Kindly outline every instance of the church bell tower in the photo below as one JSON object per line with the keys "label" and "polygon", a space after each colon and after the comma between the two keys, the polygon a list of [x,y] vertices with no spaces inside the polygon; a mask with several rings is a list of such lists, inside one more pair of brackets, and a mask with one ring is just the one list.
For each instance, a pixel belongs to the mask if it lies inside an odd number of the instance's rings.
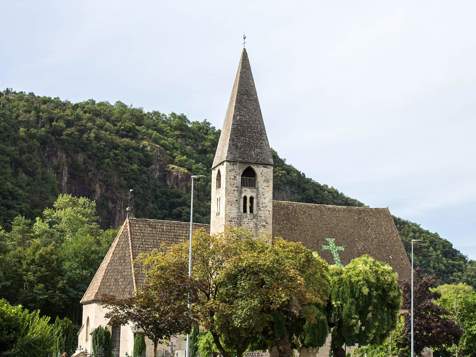
{"label": "church bell tower", "polygon": [[242,227],[251,231],[255,236],[262,235],[271,235],[272,231],[273,158],[269,144],[246,49],[243,50],[233,87],[224,123],[212,167],[211,210],[211,223],[210,230],[212,234],[223,232],[226,227]]}

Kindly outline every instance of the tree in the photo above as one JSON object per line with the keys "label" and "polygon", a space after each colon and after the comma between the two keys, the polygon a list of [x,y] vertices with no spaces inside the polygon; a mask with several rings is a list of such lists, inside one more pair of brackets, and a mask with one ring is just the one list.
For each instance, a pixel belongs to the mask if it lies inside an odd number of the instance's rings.
{"label": "tree", "polygon": [[78,324],[81,317],[81,308],[79,301],[104,255],[113,237],[114,230],[103,230],[98,226],[94,202],[84,198],[67,195],[60,195],[52,208],[45,209],[42,215],[33,222],[23,217],[16,217],[9,232],[0,230],[0,249],[1,283],[0,296],[15,304],[20,304],[31,309],[40,309],[42,313],[53,317],[66,315]]}
{"label": "tree", "polygon": [[[30,356],[49,357],[52,353],[63,352],[64,342],[71,336],[70,321],[57,319],[54,324],[50,323],[50,317],[46,316],[41,316],[39,311],[30,311],[19,305],[15,306],[10,305],[6,300],[0,298],[0,356],[11,356],[26,357]],[[72,334],[76,335],[75,330]]]}
{"label": "tree", "polygon": [[463,332],[460,340],[458,344],[449,348],[452,352],[458,355],[476,356],[476,293],[472,287],[464,284],[459,284],[451,285],[447,284],[437,287],[434,291],[441,296],[436,301],[437,304],[442,307],[448,312],[448,316],[456,322]]}
{"label": "tree", "polygon": [[111,334],[108,329],[101,326],[99,326],[91,332],[92,337],[92,341],[93,357],[112,357],[112,345]]}
{"label": "tree", "polygon": [[[326,263],[318,258],[300,244],[278,240],[271,244],[259,239],[252,239],[250,233],[241,229],[230,229],[222,234],[210,235],[203,231],[196,232],[193,242],[193,265],[190,292],[192,316],[196,323],[205,329],[213,339],[213,343],[223,356],[229,356],[233,354],[240,356],[249,348],[259,346],[266,348],[277,347],[280,354],[290,353],[296,332],[302,333],[305,323],[314,326],[319,316],[325,319],[324,308],[327,303],[329,288]],[[148,283],[158,291],[166,287],[156,284],[170,271],[172,276],[167,285],[178,285],[177,290],[183,291],[187,281],[184,276],[186,272],[183,268],[187,266],[188,248],[187,243],[172,246],[166,253],[154,253],[145,260],[149,266],[147,274]],[[326,331],[320,331],[324,336],[321,340],[322,344],[327,334],[327,325],[322,323]],[[321,307],[312,310],[310,306]]]}
{"label": "tree", "polygon": [[[457,344],[462,334],[461,330],[454,321],[448,318],[448,311],[434,303],[439,297],[439,293],[431,289],[436,287],[436,278],[428,276],[422,276],[418,273],[416,276],[414,288],[414,315],[415,353],[420,353],[426,347],[432,348],[438,350],[454,344]],[[399,347],[408,351],[410,347],[410,316],[406,316],[406,320],[404,337],[399,344]],[[404,308],[410,311],[410,285],[407,283],[404,287]]]}
{"label": "tree", "polygon": [[331,266],[331,305],[329,317],[329,322],[332,329],[332,349],[334,356],[345,356],[343,344],[351,346],[356,344],[363,345],[382,343],[396,326],[398,319],[398,314],[401,304],[401,295],[396,274],[389,265],[380,262],[364,254],[364,256],[353,259],[346,267]]}
{"label": "tree", "polygon": [[145,337],[143,333],[135,333],[134,336],[133,356],[134,357],[145,357],[146,349]]}
{"label": "tree", "polygon": [[467,264],[464,271],[462,275],[462,282],[471,286],[475,289],[476,289],[476,261],[474,260],[470,260]]}

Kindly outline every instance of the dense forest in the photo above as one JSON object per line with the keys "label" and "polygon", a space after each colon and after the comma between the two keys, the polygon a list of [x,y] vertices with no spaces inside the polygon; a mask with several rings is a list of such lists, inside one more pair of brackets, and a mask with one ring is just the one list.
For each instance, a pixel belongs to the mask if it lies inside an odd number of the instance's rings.
{"label": "dense forest", "polygon": [[[88,228],[96,232],[93,236],[110,235],[106,229],[117,227],[125,217],[129,189],[134,188],[134,214],[139,217],[186,220],[189,213],[189,177],[191,173],[206,175],[197,185],[196,219],[202,223],[209,220],[210,168],[220,132],[207,121],[191,121],[183,115],[148,112],[118,102],[114,104],[90,100],[78,103],[6,90],[0,93],[0,227],[0,238],[9,236],[10,243],[18,239],[20,245],[25,243],[20,230],[42,230],[41,221],[58,220],[47,208],[52,206],[62,192],[95,200],[99,225]],[[454,248],[450,242],[416,224],[399,218],[394,219],[407,250],[411,239],[423,239],[416,249],[416,263],[423,271],[436,276],[444,283],[466,281],[474,286],[476,281],[476,264]],[[362,202],[348,197],[331,187],[312,180],[274,153],[275,164],[274,175],[274,199],[340,205],[363,206]],[[4,242],[0,240],[0,254]],[[93,266],[87,274],[95,272]],[[54,230],[62,232],[61,227]]]}

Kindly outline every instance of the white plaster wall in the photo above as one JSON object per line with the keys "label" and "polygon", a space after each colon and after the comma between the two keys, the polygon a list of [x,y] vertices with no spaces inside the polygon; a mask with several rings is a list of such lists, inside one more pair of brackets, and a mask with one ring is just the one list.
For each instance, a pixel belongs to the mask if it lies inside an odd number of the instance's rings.
{"label": "white plaster wall", "polygon": [[[88,353],[92,353],[92,341],[91,332],[99,326],[108,327],[109,319],[105,318],[108,309],[102,305],[97,303],[92,303],[83,305],[82,318],[82,328],[78,336],[78,349],[86,349]],[[121,357],[125,356],[126,352],[131,356],[133,351],[133,329],[131,324],[121,326],[121,331],[120,354]],[[89,317],[89,329],[86,328],[87,320]]]}

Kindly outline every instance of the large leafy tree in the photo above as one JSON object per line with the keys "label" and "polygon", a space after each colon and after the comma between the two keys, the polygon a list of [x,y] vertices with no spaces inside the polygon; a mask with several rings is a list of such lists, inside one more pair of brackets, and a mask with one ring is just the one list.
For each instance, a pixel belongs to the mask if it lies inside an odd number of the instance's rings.
{"label": "large leafy tree", "polygon": [[401,304],[401,294],[398,284],[397,276],[390,266],[365,255],[354,259],[346,267],[331,266],[331,283],[332,287],[331,298],[331,305],[329,317],[329,322],[332,329],[332,351],[335,356],[345,356],[343,345],[351,346],[356,344],[363,345],[382,343],[396,326],[398,319],[398,314]]}
{"label": "large leafy tree", "polygon": [[434,290],[441,296],[437,300],[437,304],[444,308],[452,319],[457,322],[458,326],[462,329],[463,333],[458,344],[449,348],[450,351],[457,355],[476,356],[476,293],[472,287],[464,284],[458,284],[452,285],[446,284],[438,287]]}
{"label": "large leafy tree", "polygon": [[[192,303],[192,316],[199,325],[208,332],[213,341],[214,346],[225,356],[236,354],[240,357],[248,348],[259,346],[266,348],[278,347],[278,351],[281,355],[289,354],[292,347],[291,342],[296,332],[302,332],[304,323],[308,323],[308,339],[318,333],[310,328],[318,325],[317,320],[325,319],[324,307],[327,303],[329,287],[326,265],[300,244],[278,240],[271,244],[262,240],[252,239],[249,233],[243,230],[234,229],[218,235],[210,235],[200,230],[194,237],[192,278],[190,282],[190,296]],[[155,253],[149,257],[148,281],[151,287],[158,288],[155,282],[160,280],[173,267],[186,267],[188,248],[186,243],[173,246],[165,253]],[[319,342],[323,343],[328,330],[325,323],[319,325],[323,330]],[[177,284],[181,279],[172,279],[169,284]],[[317,308],[309,309],[310,305]],[[187,286],[183,283],[178,285]]]}
{"label": "large leafy tree", "polygon": [[328,333],[324,309],[327,304],[330,287],[326,263],[301,244],[276,239],[271,246],[265,242],[250,241],[253,246],[229,260],[220,277],[221,290],[217,297],[221,307],[217,314],[218,327],[227,345],[235,345],[239,355],[243,352],[238,350],[240,345],[243,350],[250,346],[270,349],[276,354],[286,356],[291,354],[293,348],[322,346]]}
{"label": "large leafy tree", "polygon": [[[449,318],[448,311],[434,302],[440,297],[439,292],[432,290],[437,286],[437,281],[434,277],[416,274],[414,286],[414,331],[415,341],[414,343],[415,353],[420,353],[426,347],[432,348],[436,350],[444,349],[447,346],[457,344],[462,334],[461,330],[455,322]],[[408,314],[406,319],[404,336],[399,345],[401,349],[409,351],[410,347],[410,317]],[[410,284],[404,285],[404,308],[410,311]]]}
{"label": "large leafy tree", "polygon": [[68,195],[60,195],[52,208],[45,209],[42,215],[33,222],[20,216],[14,219],[10,232],[0,231],[0,262],[2,279],[1,283],[0,296],[15,304],[21,304],[30,309],[38,309],[51,316],[68,316],[76,322],[80,321],[80,308],[79,301],[109,245],[115,232],[111,230],[104,231],[99,227],[94,202],[87,199]]}
{"label": "large leafy tree", "polygon": [[38,310],[30,311],[19,305],[15,306],[10,305],[6,300],[0,298],[0,356],[10,356],[27,357],[31,356],[46,357],[66,351],[71,352],[71,344],[67,341],[71,339],[71,321],[58,319],[52,324],[49,316],[42,316]]}

